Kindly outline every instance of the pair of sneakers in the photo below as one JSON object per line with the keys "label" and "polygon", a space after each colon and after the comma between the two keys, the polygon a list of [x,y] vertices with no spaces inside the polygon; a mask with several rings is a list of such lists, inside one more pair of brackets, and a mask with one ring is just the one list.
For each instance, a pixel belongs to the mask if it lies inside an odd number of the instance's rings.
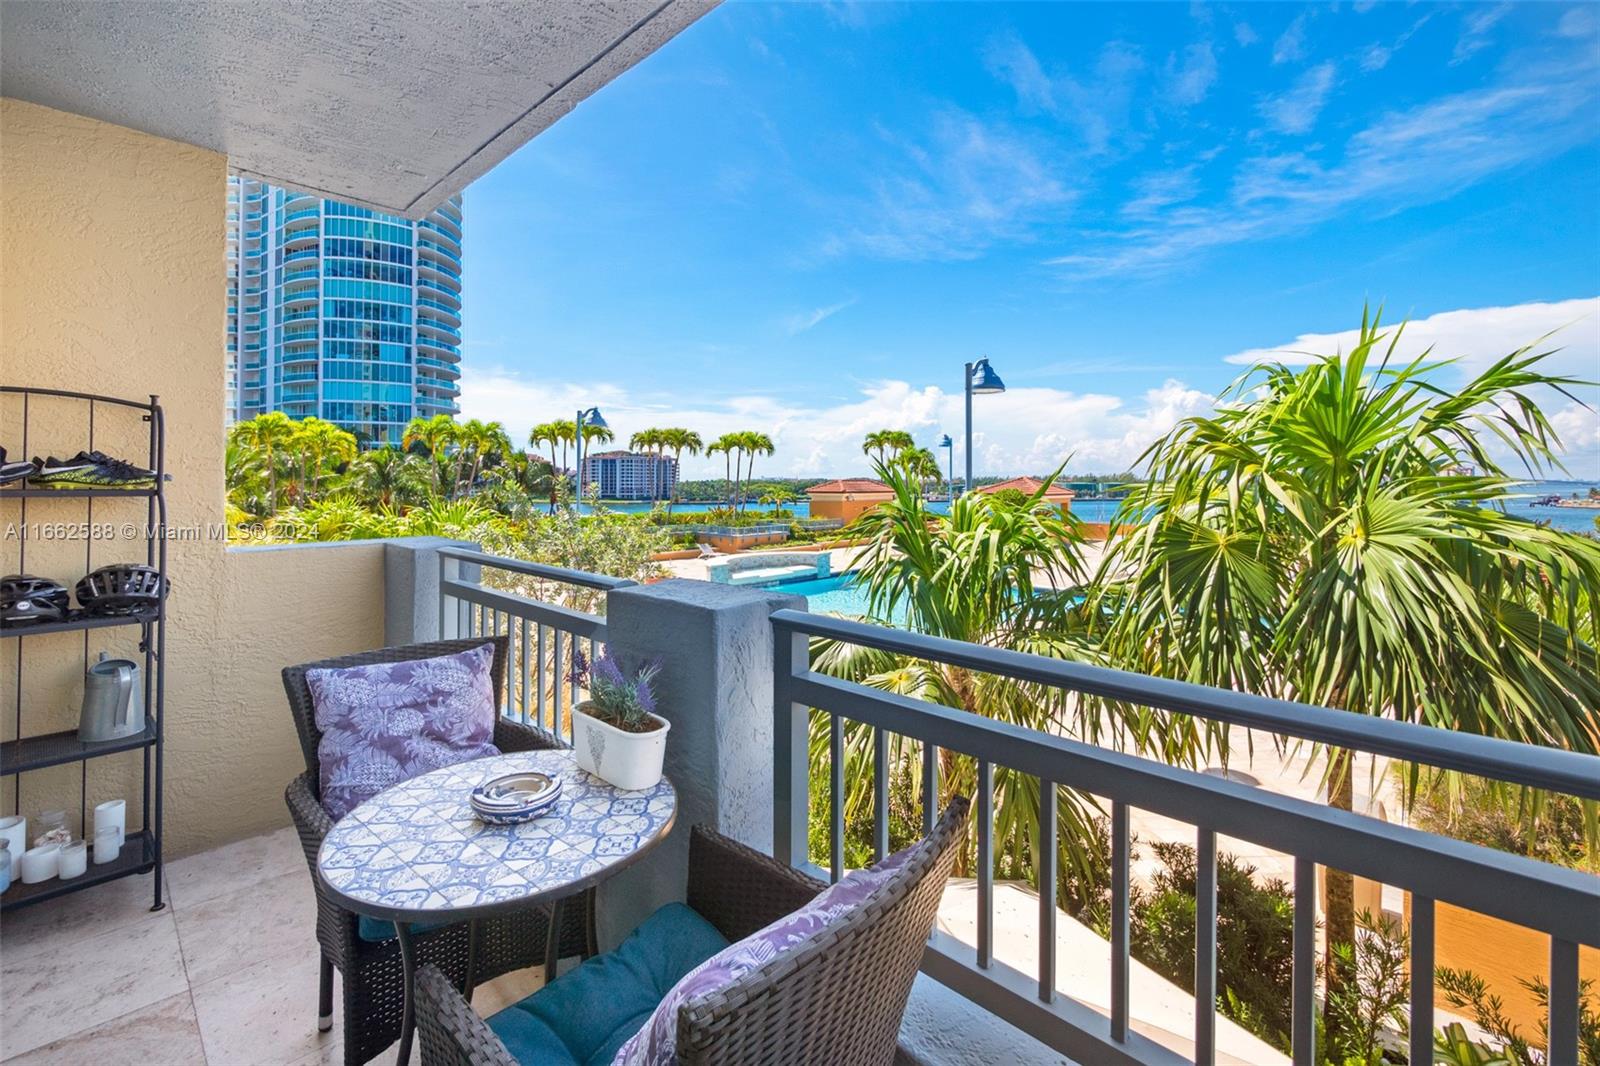
{"label": "pair of sneakers", "polygon": [[149,489],[155,487],[156,479],[155,472],[98,451],[82,451],[66,460],[49,457],[42,460],[36,457],[31,461],[7,461],[5,450],[0,447],[0,486],[25,480],[30,487],[62,489]]}

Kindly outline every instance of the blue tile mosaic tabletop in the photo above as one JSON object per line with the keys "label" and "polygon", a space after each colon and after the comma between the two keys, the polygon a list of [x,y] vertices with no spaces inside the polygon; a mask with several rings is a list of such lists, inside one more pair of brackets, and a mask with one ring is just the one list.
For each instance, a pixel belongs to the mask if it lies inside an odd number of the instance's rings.
{"label": "blue tile mosaic tabletop", "polygon": [[[422,921],[434,914],[560,894],[562,888],[618,865],[666,833],[676,813],[676,791],[666,778],[650,790],[624,792],[579,769],[570,749],[507,754],[441,768],[394,786],[356,808],[338,822],[323,841],[317,865],[324,882],[359,912],[371,907],[377,917],[395,917],[397,911],[414,912]],[[537,771],[563,778],[563,793],[544,816],[520,825],[488,826],[476,818],[468,802],[472,789],[495,776],[518,771]]]}

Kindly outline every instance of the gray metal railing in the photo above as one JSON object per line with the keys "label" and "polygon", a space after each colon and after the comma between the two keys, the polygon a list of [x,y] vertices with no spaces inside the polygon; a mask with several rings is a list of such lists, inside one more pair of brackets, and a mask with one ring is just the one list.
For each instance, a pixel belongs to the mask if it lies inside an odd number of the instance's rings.
{"label": "gray metal railing", "polygon": [[577,653],[582,652],[591,660],[606,637],[604,594],[611,589],[633,585],[632,581],[507,558],[468,549],[440,549],[440,636],[445,639],[483,635],[501,635],[509,637],[508,678],[501,713],[571,740],[571,712],[581,697],[579,685],[569,678]]}
{"label": "gray metal railing", "polygon": [[[889,736],[898,735],[921,743],[925,826],[936,814],[939,748],[976,759],[977,945],[936,932],[924,956],[923,971],[1065,1055],[1082,1061],[1144,1063],[1185,1061],[1129,1027],[1130,809],[1137,808],[1197,826],[1195,1062],[1212,1063],[1216,1056],[1217,835],[1242,839],[1294,857],[1292,1061],[1310,1066],[1314,1054],[1316,865],[1325,865],[1411,892],[1410,1061],[1432,1062],[1435,902],[1444,902],[1550,934],[1549,1063],[1577,1062],[1579,1022],[1578,945],[1600,946],[1600,877],[1405,827],[815,673],[810,668],[809,640],[820,637],[1037,684],[1587,798],[1600,800],[1600,758],[1492,739],[936,638],[789,609],[775,614],[775,850],[780,860],[807,867],[809,725],[813,708],[828,715],[830,756],[830,877],[843,873],[844,720],[873,729],[874,854],[887,852]],[[1039,962],[1037,975],[1024,974],[994,959],[993,775],[997,766],[1037,777],[1042,798],[1068,787],[1110,800],[1112,873],[1109,1013],[1104,1014],[1061,993],[1055,978],[1056,804],[1041,800],[1039,864]]]}

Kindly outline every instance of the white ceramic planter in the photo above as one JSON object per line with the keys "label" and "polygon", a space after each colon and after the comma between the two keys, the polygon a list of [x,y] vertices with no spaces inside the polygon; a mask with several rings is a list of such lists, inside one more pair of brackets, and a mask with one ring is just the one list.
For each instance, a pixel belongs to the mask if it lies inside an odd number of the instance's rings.
{"label": "white ceramic planter", "polygon": [[646,733],[627,732],[584,712],[584,704],[572,712],[574,754],[580,768],[625,791],[636,791],[653,787],[662,777],[666,740],[671,724],[657,715],[649,716],[660,725],[659,729]]}

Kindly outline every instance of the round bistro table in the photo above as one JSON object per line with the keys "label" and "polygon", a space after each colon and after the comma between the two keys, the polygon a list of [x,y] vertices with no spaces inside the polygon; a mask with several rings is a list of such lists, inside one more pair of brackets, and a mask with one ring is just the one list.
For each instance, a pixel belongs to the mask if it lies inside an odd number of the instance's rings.
{"label": "round bistro table", "polygon": [[[407,1063],[414,1031],[414,925],[470,921],[466,995],[470,998],[474,981],[478,921],[548,902],[552,907],[546,964],[547,980],[553,975],[562,899],[595,885],[637,859],[667,835],[676,819],[677,793],[666,777],[650,790],[624,792],[579,769],[571,750],[545,750],[491,756],[435,770],[389,788],[351,811],[328,832],[318,855],[318,872],[326,889],[351,912],[394,922],[401,952],[405,997],[398,1063]],[[562,794],[543,816],[515,826],[490,826],[476,819],[468,801],[472,790],[494,776],[533,770],[562,778]]]}

